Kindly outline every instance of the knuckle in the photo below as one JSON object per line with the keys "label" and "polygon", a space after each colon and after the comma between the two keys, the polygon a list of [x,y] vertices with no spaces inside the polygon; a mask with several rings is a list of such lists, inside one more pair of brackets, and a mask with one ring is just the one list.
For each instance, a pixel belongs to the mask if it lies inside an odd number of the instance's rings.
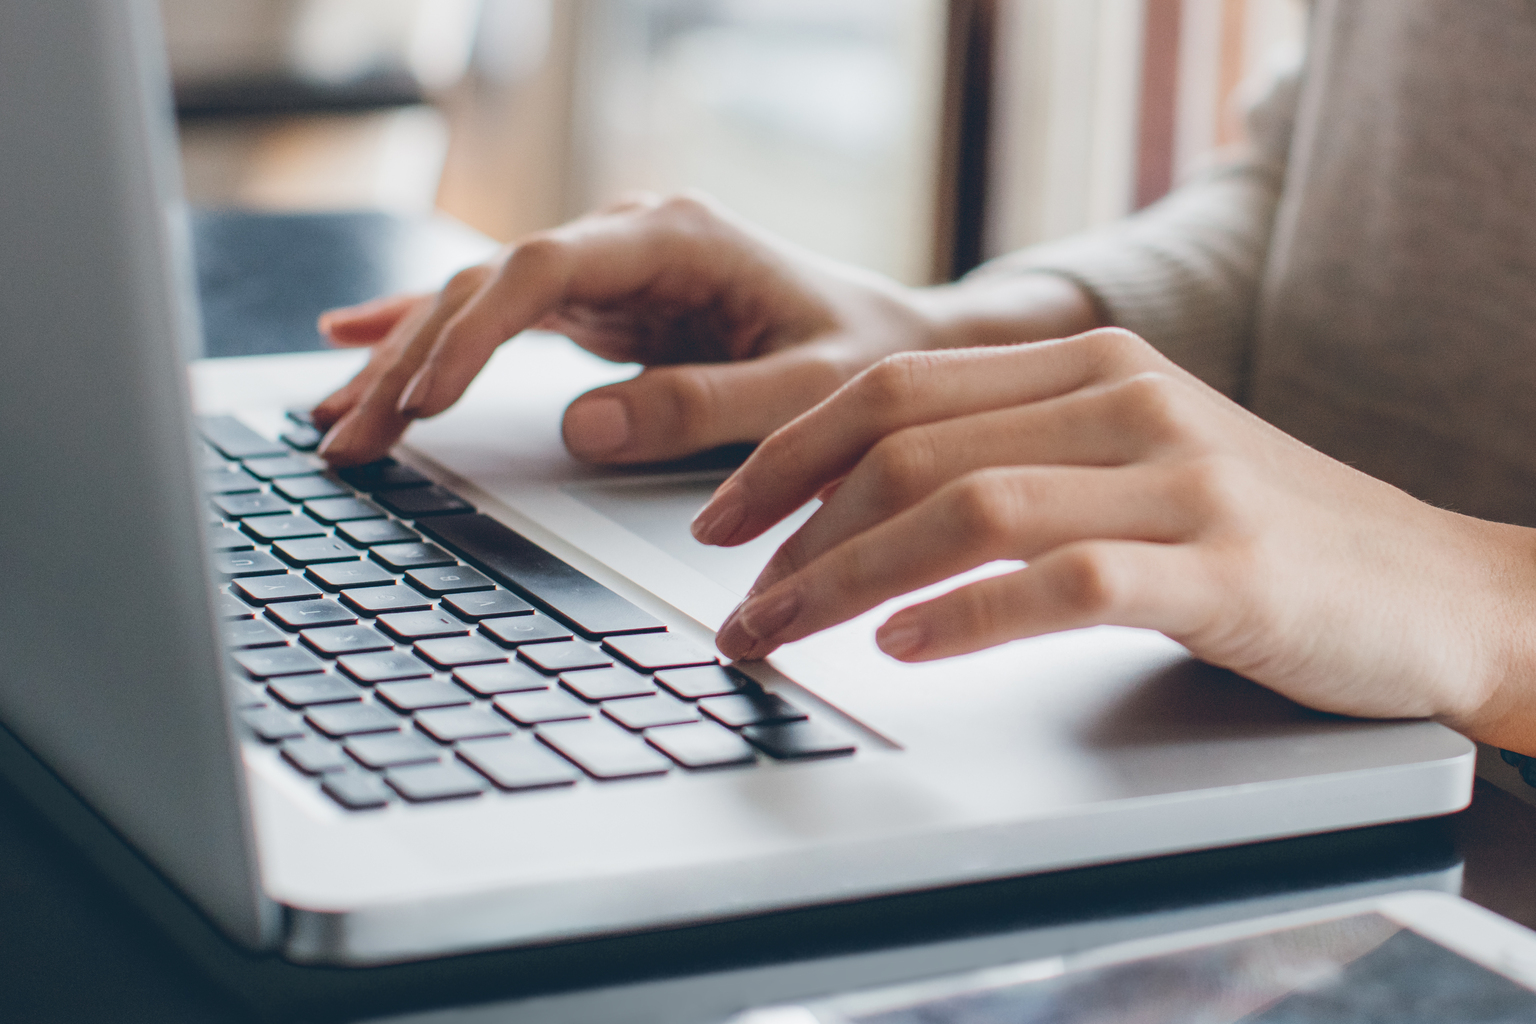
{"label": "knuckle", "polygon": [[889,356],[872,365],[855,379],[857,397],[878,422],[888,420],[893,412],[906,406],[920,393],[921,383],[933,360],[929,353],[908,352]]}
{"label": "knuckle", "polygon": [[1005,550],[1023,517],[1023,503],[1020,489],[1004,470],[981,470],[963,476],[952,486],[953,518],[964,535],[987,551]]}
{"label": "knuckle", "polygon": [[1247,498],[1250,492],[1245,469],[1236,459],[1207,455],[1188,460],[1177,468],[1174,483],[1177,497],[1203,522],[1233,524],[1246,519]]}
{"label": "knuckle", "polygon": [[453,305],[461,305],[477,292],[484,283],[489,273],[488,268],[482,265],[476,265],[461,270],[452,275],[444,286],[441,293],[444,301]]}
{"label": "knuckle", "polygon": [[935,448],[930,432],[923,428],[908,428],[886,437],[876,444],[864,461],[869,484],[877,501],[888,506],[905,506],[910,498],[930,490],[938,468]]}
{"label": "knuckle", "polygon": [[1129,330],[1118,327],[1105,327],[1093,330],[1079,337],[1076,342],[1088,350],[1093,361],[1100,372],[1108,374],[1122,372],[1147,365],[1150,357],[1155,355],[1155,350],[1142,338]]}
{"label": "knuckle", "polygon": [[1084,616],[1096,616],[1104,614],[1118,605],[1123,593],[1123,586],[1104,551],[1094,545],[1082,545],[1062,554],[1062,562],[1058,576],[1058,600],[1065,606]]}
{"label": "knuckle", "polygon": [[682,226],[691,227],[697,226],[713,218],[714,211],[712,206],[700,193],[687,191],[670,194],[657,200],[651,208],[658,217]]}
{"label": "knuckle", "polygon": [[1135,374],[1119,384],[1114,390],[1114,396],[1123,426],[1154,441],[1169,443],[1185,439],[1191,434],[1191,425],[1184,406],[1182,390],[1168,373],[1150,370]]}

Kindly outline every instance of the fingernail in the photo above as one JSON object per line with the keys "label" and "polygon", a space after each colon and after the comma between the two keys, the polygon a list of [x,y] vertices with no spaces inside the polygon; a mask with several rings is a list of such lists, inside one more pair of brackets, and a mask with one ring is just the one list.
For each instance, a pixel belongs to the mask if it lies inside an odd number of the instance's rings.
{"label": "fingernail", "polygon": [[746,505],[741,487],[733,481],[728,481],[695,517],[690,528],[695,539],[704,544],[721,545],[731,540],[741,527],[746,517]]}
{"label": "fingernail", "polygon": [[788,626],[800,609],[800,596],[791,589],[779,594],[747,602],[737,612],[737,623],[748,635],[760,640],[772,640]]}
{"label": "fingernail", "polygon": [[567,445],[579,458],[598,458],[612,453],[623,447],[629,440],[630,426],[627,409],[622,401],[612,398],[598,397],[578,400],[570,406],[565,417],[565,436]]}
{"label": "fingernail", "polygon": [[927,644],[928,636],[926,628],[920,623],[913,621],[888,622],[878,630],[876,638],[878,646],[889,655],[902,660],[908,660],[916,656]]}
{"label": "fingernail", "polygon": [[397,412],[408,418],[415,418],[427,401],[431,387],[431,378],[424,368],[414,376],[397,403]]}

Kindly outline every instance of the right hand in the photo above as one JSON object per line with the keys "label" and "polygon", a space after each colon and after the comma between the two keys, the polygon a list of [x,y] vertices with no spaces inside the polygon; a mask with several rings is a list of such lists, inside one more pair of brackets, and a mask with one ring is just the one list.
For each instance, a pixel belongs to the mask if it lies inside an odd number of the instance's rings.
{"label": "right hand", "polygon": [[372,358],[358,376],[314,409],[315,423],[328,431],[319,452],[335,465],[359,464],[382,457],[414,418],[437,415],[457,400],[500,344],[528,327],[557,331],[606,359],[645,364],[641,375],[582,395],[566,412],[562,433],[571,452],[586,461],[615,464],[668,460],[728,443],[757,441],[821,400],[861,370],[892,352],[940,345],[938,321],[924,310],[917,291],[878,275],[822,259],[743,223],[704,198],[634,199],[521,240],[487,263],[461,271],[436,295],[396,296],[325,314],[320,327],[336,344],[374,346]]}

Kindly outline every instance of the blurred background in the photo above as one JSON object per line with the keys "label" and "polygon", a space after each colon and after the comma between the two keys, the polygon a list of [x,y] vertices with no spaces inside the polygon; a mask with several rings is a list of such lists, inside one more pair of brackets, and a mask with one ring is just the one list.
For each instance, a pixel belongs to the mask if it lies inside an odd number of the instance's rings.
{"label": "blurred background", "polygon": [[1149,203],[1241,136],[1240,97],[1300,53],[1305,26],[1302,0],[162,0],[175,82],[188,194],[200,208],[281,211],[373,210],[415,216],[441,211],[500,241],[551,225],[633,190],[704,189],[749,218],[806,246],[916,284],[950,279],[990,255],[1078,231]]}

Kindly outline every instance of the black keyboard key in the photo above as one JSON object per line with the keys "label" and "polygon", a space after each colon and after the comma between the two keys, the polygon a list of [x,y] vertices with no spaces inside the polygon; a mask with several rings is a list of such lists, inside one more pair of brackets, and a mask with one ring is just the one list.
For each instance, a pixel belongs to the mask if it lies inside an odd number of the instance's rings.
{"label": "black keyboard key", "polygon": [[496,694],[548,689],[550,680],[523,663],[513,663],[488,664],[462,667],[454,670],[453,677],[458,683],[477,695],[490,698]]}
{"label": "black keyboard key", "polygon": [[484,708],[472,707],[459,707],[437,710],[424,710],[415,716],[417,727],[441,743],[448,744],[464,740],[479,739],[510,735],[514,732],[514,727],[504,718]]}
{"label": "black keyboard key", "polygon": [[320,775],[345,769],[351,765],[340,747],[331,742],[315,737],[307,737],[302,739],[287,741],[282,744],[281,751],[284,758],[297,769],[309,775]]}
{"label": "black keyboard key", "polygon": [[229,468],[222,468],[204,472],[204,491],[211,495],[228,495],[257,492],[262,487],[256,478],[229,463]]}
{"label": "black keyboard key", "polygon": [[385,515],[377,505],[366,499],[354,497],[334,497],[305,502],[305,508],[309,515],[322,522],[332,524],[347,521],[364,520],[381,518]]}
{"label": "black keyboard key", "polygon": [[455,761],[435,764],[399,768],[388,771],[385,777],[390,786],[408,801],[422,802],[475,797],[484,792],[485,784],[481,776]]}
{"label": "black keyboard key", "polygon": [[418,611],[414,612],[380,614],[376,621],[391,635],[406,643],[422,640],[467,634],[469,628],[458,619],[440,611]]}
{"label": "black keyboard key", "polygon": [[204,443],[198,445],[199,465],[203,470],[218,470],[237,469],[239,466],[233,466],[230,461],[214,449]]}
{"label": "black keyboard key", "polygon": [[292,512],[292,506],[274,494],[264,492],[247,493],[215,494],[209,500],[225,517],[237,519],[249,516],[266,515]]}
{"label": "black keyboard key", "polygon": [[475,569],[461,565],[443,567],[415,569],[406,573],[407,580],[424,593],[435,596],[465,591],[488,590],[496,585],[491,580]]}
{"label": "black keyboard key", "polygon": [[309,426],[314,426],[313,415],[312,417],[313,409],[296,407],[285,410],[284,414],[287,419],[296,425]]}
{"label": "black keyboard key", "polygon": [[352,491],[329,476],[318,474],[280,478],[271,483],[273,491],[295,502],[304,502],[316,499],[343,497],[349,497]]}
{"label": "black keyboard key", "polygon": [[603,642],[603,647],[629,664],[643,671],[716,664],[717,659],[714,653],[685,638],[669,633],[649,633],[610,637]]}
{"label": "black keyboard key", "polygon": [[274,679],[268,685],[269,691],[283,703],[293,708],[304,708],[314,705],[341,703],[361,700],[361,691],[353,684],[333,674],[317,674]]}
{"label": "black keyboard key", "polygon": [[647,741],[685,768],[702,769],[753,763],[756,759],[753,748],[738,735],[712,722],[701,722],[694,724],[670,726],[653,729],[645,734]]}
{"label": "black keyboard key", "polygon": [[323,439],[323,433],[311,425],[304,424],[295,426],[280,434],[280,439],[295,450],[303,452],[313,452]]}
{"label": "black keyboard key", "polygon": [[253,619],[239,619],[223,623],[222,634],[226,646],[237,649],[255,648],[286,645],[288,641],[286,635],[266,622]]}
{"label": "black keyboard key", "polygon": [[347,625],[304,630],[300,635],[305,644],[323,656],[334,657],[345,654],[360,654],[388,650],[392,647],[391,641],[367,625]]}
{"label": "black keyboard key", "polygon": [[325,670],[325,664],[307,651],[294,647],[280,647],[239,651],[232,653],[231,658],[253,678],[263,681],[278,677],[313,673]]}
{"label": "black keyboard key", "polygon": [[301,576],[292,574],[244,577],[236,580],[232,585],[235,592],[249,603],[265,605],[271,602],[312,599],[322,597],[322,593]]}
{"label": "black keyboard key", "polygon": [[525,644],[534,644],[572,639],[573,634],[571,629],[540,613],[487,619],[480,623],[480,631],[504,646],[515,647]]}
{"label": "black keyboard key", "polygon": [[603,714],[628,729],[635,731],[699,721],[699,715],[694,707],[669,696],[654,695],[612,701],[604,705]]}
{"label": "black keyboard key", "polygon": [[654,677],[658,683],[677,696],[686,700],[695,700],[700,698],[718,696],[737,692],[751,683],[735,673],[718,665],[701,667],[661,670],[656,672]]}
{"label": "black keyboard key", "polygon": [[260,541],[267,542],[305,537],[321,536],[325,534],[325,528],[306,516],[294,514],[285,515],[268,515],[256,516],[242,520],[242,527],[246,532]]}
{"label": "black keyboard key", "polygon": [[373,547],[370,554],[379,563],[398,572],[403,572],[409,569],[456,564],[456,560],[434,544],[419,542],[381,545]]}
{"label": "black keyboard key", "polygon": [[764,752],[777,759],[806,759],[849,755],[855,751],[855,744],[843,734],[821,723],[806,721],[794,721],[749,726],[741,730],[741,735]]}
{"label": "black keyboard key", "polygon": [[426,709],[460,706],[470,704],[471,700],[464,690],[446,681],[429,679],[423,680],[385,682],[378,685],[375,692],[395,710],[405,714]]}
{"label": "black keyboard key", "polygon": [[551,674],[582,669],[607,667],[612,664],[612,659],[591,645],[580,641],[557,641],[549,643],[529,644],[518,648],[518,656],[546,674]]}
{"label": "black keyboard key", "polygon": [[335,537],[314,537],[306,539],[278,541],[272,545],[272,551],[294,566],[303,567],[316,564],[360,559],[362,552]]}
{"label": "black keyboard key", "polygon": [[397,578],[386,569],[370,561],[347,561],[343,562],[317,564],[308,568],[305,575],[312,581],[327,590],[334,591],[357,587],[376,587],[392,583]]}
{"label": "black keyboard key", "polygon": [[321,789],[347,809],[358,810],[386,807],[390,800],[390,791],[379,778],[360,770],[352,769],[325,775]]}
{"label": "black keyboard key", "polygon": [[239,710],[260,708],[268,706],[267,694],[259,685],[247,680],[243,680],[230,677],[226,682],[231,706]]}
{"label": "black keyboard key", "polygon": [[267,606],[266,616],[291,632],[313,627],[349,624],[357,621],[356,614],[329,599],[277,603]]}
{"label": "black keyboard key", "polygon": [[280,478],[312,475],[326,468],[325,462],[316,456],[290,453],[277,457],[244,459],[243,464],[246,471],[263,480],[269,480]]}
{"label": "black keyboard key", "polygon": [[240,716],[245,725],[262,741],[272,743],[304,737],[308,734],[302,723],[296,716],[272,707],[244,710]]}
{"label": "black keyboard key", "polygon": [[367,465],[344,468],[338,471],[338,476],[358,489],[370,492],[429,486],[431,481],[416,471],[387,458]]}
{"label": "black keyboard key", "polygon": [[211,559],[214,572],[227,578],[248,577],[281,573],[285,573],[289,567],[268,553],[260,551],[231,551],[215,553]]}
{"label": "black keyboard key", "polygon": [[343,655],[337,658],[337,665],[350,677],[367,685],[392,680],[426,677],[431,674],[431,668],[408,652],[388,651],[358,655]]}
{"label": "black keyboard key", "polygon": [[508,590],[497,588],[492,590],[457,593],[444,598],[443,605],[468,622],[478,622],[484,619],[505,616],[523,616],[533,613],[533,606]]}
{"label": "black keyboard key", "polygon": [[220,592],[216,599],[216,612],[221,619],[248,619],[254,616],[256,610],[226,593]]}
{"label": "black keyboard key", "polygon": [[591,637],[663,630],[664,624],[537,545],[488,516],[477,514],[437,517],[418,524],[423,533],[450,546],[498,580],[544,604]]}
{"label": "black keyboard key", "polygon": [[468,742],[458,748],[458,756],[483,774],[500,789],[514,791],[572,784],[581,777],[579,772],[567,762],[552,753],[531,736],[522,735],[506,739]]}
{"label": "black keyboard key", "polygon": [[214,526],[208,531],[209,547],[211,551],[224,551],[249,550],[253,548],[254,542],[248,537],[239,531],[226,526]]}
{"label": "black keyboard key", "polygon": [[322,706],[311,709],[306,715],[307,722],[323,733],[334,738],[394,731],[400,727],[401,720],[380,705],[369,703],[352,703]]}
{"label": "black keyboard key", "polygon": [[755,689],[749,689],[735,694],[701,699],[697,705],[709,716],[722,724],[732,728],[805,719],[807,715],[788,701],[774,694]]}
{"label": "black keyboard key", "polygon": [[207,442],[228,457],[234,459],[285,455],[288,450],[284,445],[266,439],[232,416],[199,416],[197,423],[199,432]]}
{"label": "black keyboard key", "polygon": [[414,519],[422,517],[458,514],[475,511],[471,505],[450,492],[435,485],[430,486],[378,492],[375,496],[379,503],[390,512],[403,518]]}
{"label": "black keyboard key", "polygon": [[449,669],[461,666],[507,661],[508,656],[506,652],[482,637],[476,636],[421,640],[413,646],[417,653],[440,668]]}
{"label": "black keyboard key", "polygon": [[656,692],[655,687],[648,678],[622,666],[615,666],[599,669],[564,673],[558,678],[564,687],[583,699],[593,703],[612,699],[650,695]]}
{"label": "black keyboard key", "polygon": [[671,762],[642,739],[607,721],[592,720],[583,722],[557,723],[540,727],[538,738],[595,778],[605,780],[663,774],[671,769]]}
{"label": "black keyboard key", "polygon": [[403,583],[386,586],[371,586],[343,592],[342,600],[365,615],[375,615],[388,612],[426,611],[432,607],[432,601]]}
{"label": "black keyboard key", "polygon": [[337,526],[336,531],[350,542],[361,547],[370,547],[376,545],[420,541],[420,535],[397,521],[384,519],[351,521],[343,522]]}
{"label": "black keyboard key", "polygon": [[591,713],[589,707],[566,692],[557,689],[533,692],[504,694],[495,698],[495,707],[513,721],[521,725],[530,726],[546,723],[589,718]]}
{"label": "black keyboard key", "polygon": [[381,769],[406,765],[432,763],[440,760],[442,752],[440,747],[418,734],[407,732],[392,733],[359,737],[346,742],[346,751],[363,766],[373,769]]}

